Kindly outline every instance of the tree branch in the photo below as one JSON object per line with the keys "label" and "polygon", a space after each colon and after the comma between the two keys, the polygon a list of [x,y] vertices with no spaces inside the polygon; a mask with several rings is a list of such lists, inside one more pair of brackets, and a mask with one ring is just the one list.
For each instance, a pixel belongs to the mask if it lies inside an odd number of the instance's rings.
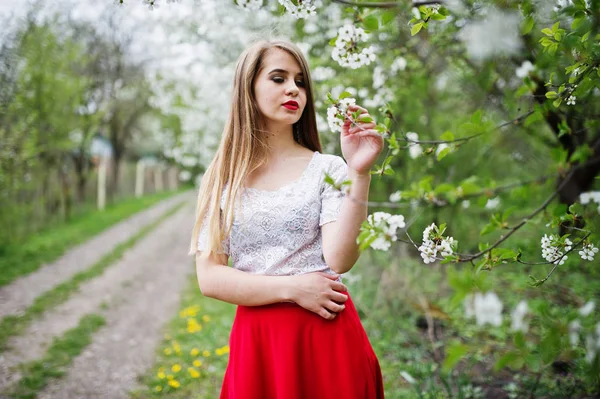
{"label": "tree branch", "polygon": [[[344,0],[331,0],[335,3],[351,6],[366,8],[381,8],[385,9],[398,8],[404,5],[404,4],[397,2],[373,2],[367,3],[359,2]],[[421,1],[415,1],[411,2],[412,7],[417,7],[425,5],[436,5],[445,3],[441,0],[435,1],[428,1],[425,0]]]}

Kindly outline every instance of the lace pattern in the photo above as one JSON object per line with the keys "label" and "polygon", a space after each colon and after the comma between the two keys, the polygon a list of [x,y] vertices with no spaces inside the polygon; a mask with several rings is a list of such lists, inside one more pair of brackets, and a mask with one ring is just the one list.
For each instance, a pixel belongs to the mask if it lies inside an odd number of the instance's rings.
{"label": "lace pattern", "polygon": [[[315,152],[307,167],[299,179],[273,191],[250,188],[243,189],[241,201],[237,201],[231,234],[223,244],[227,255],[231,257],[233,267],[253,274],[276,275],[294,275],[320,271],[333,273],[324,262],[322,246],[321,226],[337,219],[344,195],[323,181],[326,172],[339,184],[347,178],[347,166],[342,157]],[[207,240],[207,230],[204,225],[199,233],[198,250],[204,250]]]}

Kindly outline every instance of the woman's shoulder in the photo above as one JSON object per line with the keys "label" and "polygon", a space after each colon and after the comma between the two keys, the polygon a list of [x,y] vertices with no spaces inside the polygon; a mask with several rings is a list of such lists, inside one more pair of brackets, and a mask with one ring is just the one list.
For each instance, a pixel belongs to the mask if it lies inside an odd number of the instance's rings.
{"label": "woman's shoulder", "polygon": [[322,166],[323,165],[324,169],[331,170],[343,169],[347,167],[345,160],[340,156],[332,154],[319,154],[321,161]]}

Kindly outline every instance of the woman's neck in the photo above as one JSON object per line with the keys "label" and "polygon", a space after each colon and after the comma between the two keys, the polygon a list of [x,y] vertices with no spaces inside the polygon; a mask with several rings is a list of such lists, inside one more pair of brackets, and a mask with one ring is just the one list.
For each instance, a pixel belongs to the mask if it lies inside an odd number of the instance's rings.
{"label": "woman's neck", "polygon": [[266,135],[269,151],[268,157],[271,159],[276,159],[290,155],[291,152],[294,152],[301,147],[293,138],[293,127],[289,124],[284,126],[267,126]]}

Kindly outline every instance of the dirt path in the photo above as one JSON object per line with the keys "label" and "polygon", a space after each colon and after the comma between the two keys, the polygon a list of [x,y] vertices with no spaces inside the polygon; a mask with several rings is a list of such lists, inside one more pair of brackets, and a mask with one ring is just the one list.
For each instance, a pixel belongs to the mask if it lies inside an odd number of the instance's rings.
{"label": "dirt path", "polygon": [[188,239],[193,221],[193,201],[190,197],[188,204],[146,236],[119,261],[108,268],[104,274],[85,284],[67,301],[32,324],[23,335],[16,337],[8,343],[12,349],[0,356],[0,374],[9,374],[9,379],[0,378],[0,390],[20,377],[13,367],[20,363],[40,358],[45,352],[53,338],[76,326],[83,315],[94,312],[105,317],[107,324],[93,336],[93,341],[75,360],[63,379],[49,386],[38,398],[126,398],[128,391],[136,387],[136,377],[152,365],[156,348],[161,338],[161,327],[177,312],[181,291],[188,275],[194,272],[193,257],[187,256]]}
{"label": "dirt path", "polygon": [[21,312],[32,304],[38,296],[70,278],[77,273],[90,267],[111,251],[119,244],[125,241],[145,226],[156,220],[175,204],[184,200],[189,200],[196,195],[192,192],[186,192],[163,201],[146,210],[140,212],[106,230],[98,235],[72,249],[53,263],[43,266],[36,271],[21,278],[6,286],[0,288],[0,318]]}

